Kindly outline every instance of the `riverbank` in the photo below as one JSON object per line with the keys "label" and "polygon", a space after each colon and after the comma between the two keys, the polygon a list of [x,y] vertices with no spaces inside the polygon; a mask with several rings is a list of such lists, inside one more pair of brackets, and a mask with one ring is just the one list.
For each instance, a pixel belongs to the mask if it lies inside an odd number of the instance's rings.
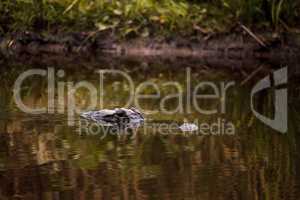
{"label": "riverbank", "polygon": [[240,26],[230,33],[221,33],[208,36],[197,36],[189,38],[179,37],[157,37],[149,38],[137,37],[126,40],[121,40],[110,31],[100,32],[74,32],[54,34],[40,34],[32,32],[23,32],[9,35],[0,39],[0,53],[6,57],[17,56],[25,54],[35,56],[45,54],[62,55],[60,56],[73,55],[80,56],[84,54],[112,55],[116,56],[141,57],[153,56],[160,57],[190,57],[198,59],[208,58],[237,60],[248,59],[265,59],[270,60],[296,58],[300,56],[300,34],[296,33],[291,33],[275,34],[271,32],[253,32],[245,26]]}
{"label": "riverbank", "polygon": [[292,57],[299,55],[300,43],[300,4],[294,1],[268,0],[260,0],[248,2],[241,0],[217,0],[212,2],[187,0],[163,0],[159,1],[151,0],[117,1],[96,0],[92,1],[82,0],[50,0],[38,0],[18,1],[2,0],[0,4],[0,54],[6,57],[26,54],[34,56],[44,54],[68,55],[73,54],[78,55],[95,53],[132,56],[192,57],[198,58],[210,57],[236,59],[250,58],[259,59],[276,59],[283,57]]}

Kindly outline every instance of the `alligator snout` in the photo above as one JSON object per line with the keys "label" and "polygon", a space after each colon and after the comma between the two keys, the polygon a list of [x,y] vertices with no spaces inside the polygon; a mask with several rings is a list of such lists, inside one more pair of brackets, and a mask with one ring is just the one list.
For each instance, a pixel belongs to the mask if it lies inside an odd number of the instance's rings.
{"label": "alligator snout", "polygon": [[108,109],[105,109],[97,111],[91,111],[83,113],[80,116],[86,119],[91,120],[98,123],[103,124],[114,126],[118,125],[119,126],[121,125],[140,124],[144,121],[144,117],[143,115],[138,109],[134,108],[128,108],[130,109],[122,108],[117,108],[112,110]]}

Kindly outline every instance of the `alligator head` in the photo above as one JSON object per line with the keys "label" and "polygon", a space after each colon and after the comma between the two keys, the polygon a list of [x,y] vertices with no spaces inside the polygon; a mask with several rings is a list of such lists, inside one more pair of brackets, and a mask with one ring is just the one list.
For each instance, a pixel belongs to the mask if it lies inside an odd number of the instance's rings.
{"label": "alligator head", "polygon": [[144,118],[141,112],[137,109],[133,107],[128,109],[124,108],[117,108],[112,110],[108,109],[105,109],[97,111],[91,111],[83,113],[80,116],[86,119],[105,125],[117,126],[124,125],[130,125],[128,126],[141,124],[144,120]]}

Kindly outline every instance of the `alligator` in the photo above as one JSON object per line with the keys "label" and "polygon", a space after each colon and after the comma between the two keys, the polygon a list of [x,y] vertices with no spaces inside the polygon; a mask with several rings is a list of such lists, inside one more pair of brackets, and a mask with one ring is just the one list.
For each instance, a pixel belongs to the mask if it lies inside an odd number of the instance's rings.
{"label": "alligator", "polygon": [[133,107],[132,107],[128,109],[124,108],[116,108],[112,110],[108,109],[105,109],[97,111],[90,111],[82,113],[80,116],[85,119],[98,123],[102,125],[111,126],[134,127],[135,127],[139,125],[145,121],[144,117],[142,113],[137,109]]}

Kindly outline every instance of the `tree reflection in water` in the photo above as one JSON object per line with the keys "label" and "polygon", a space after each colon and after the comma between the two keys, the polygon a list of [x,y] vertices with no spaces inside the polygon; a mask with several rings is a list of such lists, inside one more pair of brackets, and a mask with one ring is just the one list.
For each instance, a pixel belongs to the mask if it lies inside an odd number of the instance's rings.
{"label": "tree reflection in water", "polygon": [[[299,128],[297,121],[299,114],[294,110],[289,113],[290,125],[288,134],[283,135],[271,130],[254,119],[249,109],[244,104],[248,101],[247,88],[238,88],[238,94],[229,103],[227,117],[231,119],[237,127],[236,135],[196,135],[184,136],[180,134],[161,135],[153,130],[144,134],[143,129],[139,130],[136,138],[108,136],[101,141],[98,136],[85,135],[78,135],[75,127],[68,127],[66,116],[62,115],[48,115],[32,116],[17,112],[9,98],[11,93],[9,89],[1,88],[1,107],[4,108],[0,115],[0,199],[112,199],[182,199],[297,199],[299,195],[299,164]],[[39,106],[47,104],[45,97],[46,86],[40,82],[30,82],[26,85],[36,88],[24,94],[24,100],[27,104]],[[156,120],[171,120],[177,122],[183,121],[184,115],[169,116],[160,114],[150,116]],[[202,121],[213,121],[217,116],[201,117]],[[231,77],[225,73],[218,76],[211,76],[211,79]],[[148,76],[152,76],[156,73],[136,77],[138,82]],[[113,107],[115,101],[109,99],[106,103],[108,107]],[[93,81],[97,79],[86,74],[79,75]],[[169,76],[162,71],[163,76],[160,81],[167,81]],[[187,116],[191,119],[200,118],[196,113]],[[69,79],[80,77],[74,72]],[[116,97],[111,94],[112,98],[122,99],[122,96]],[[154,106],[148,103],[144,103],[146,107]],[[109,82],[108,87],[112,86],[113,82]],[[262,106],[267,106],[268,99]]]}

